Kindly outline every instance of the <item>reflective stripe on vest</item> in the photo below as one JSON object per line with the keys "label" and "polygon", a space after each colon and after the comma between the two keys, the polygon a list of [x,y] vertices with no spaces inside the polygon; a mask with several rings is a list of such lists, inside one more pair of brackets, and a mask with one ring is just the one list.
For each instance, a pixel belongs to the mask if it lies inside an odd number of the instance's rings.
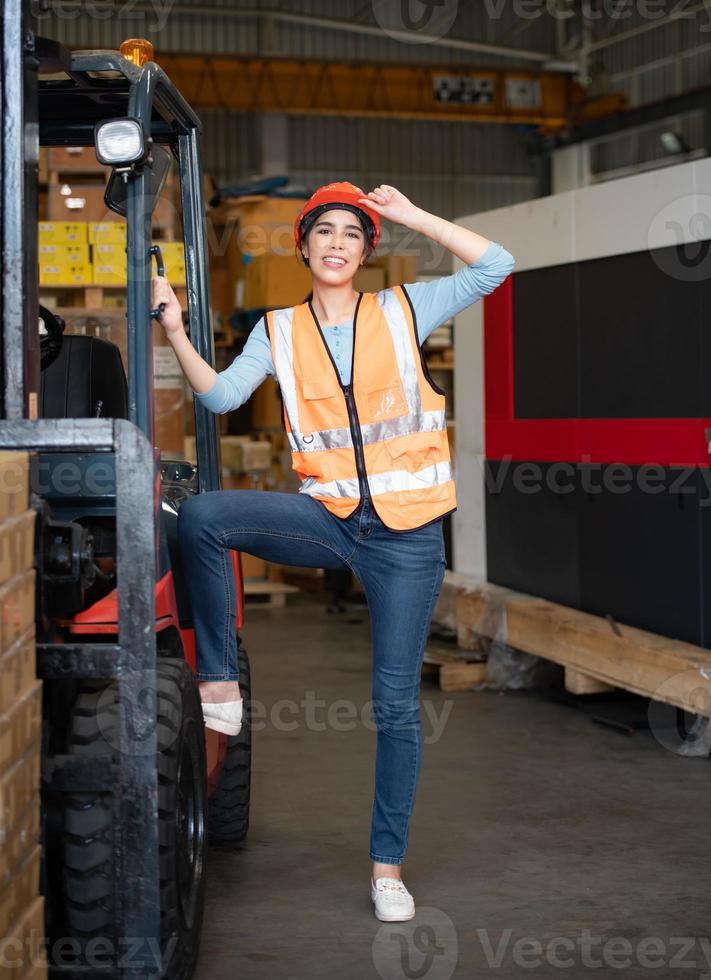
{"label": "reflective stripe on vest", "polygon": [[[457,507],[447,437],[443,395],[432,386],[422,367],[416,329],[403,287],[393,287],[374,294],[361,295],[354,324],[354,353],[351,384],[344,387],[310,304],[269,312],[267,318],[275,372],[282,393],[284,421],[294,467],[301,479],[300,492],[319,498],[338,516],[347,517],[361,499],[361,477],[365,477],[377,511],[386,526],[396,529],[415,527]],[[363,447],[365,473],[358,474],[359,451],[354,443],[345,389],[349,387]]]}

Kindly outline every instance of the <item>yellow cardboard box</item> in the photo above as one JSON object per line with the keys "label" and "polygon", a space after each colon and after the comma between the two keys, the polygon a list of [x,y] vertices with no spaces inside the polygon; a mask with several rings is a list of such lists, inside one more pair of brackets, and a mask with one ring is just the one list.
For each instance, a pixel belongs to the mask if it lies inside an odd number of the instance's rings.
{"label": "yellow cardboard box", "polygon": [[90,244],[126,244],[126,223],[119,221],[111,221],[109,222],[88,222],[88,239]]}
{"label": "yellow cardboard box", "polygon": [[88,242],[88,233],[87,222],[82,221],[78,222],[48,221],[38,223],[38,236],[39,244],[72,243],[83,244]]}
{"label": "yellow cardboard box", "polygon": [[108,264],[93,265],[93,285],[119,286],[125,286],[127,282],[125,263],[121,268],[110,263]]}
{"label": "yellow cardboard box", "polygon": [[39,281],[41,286],[50,285],[72,285],[76,286],[91,285],[93,280],[92,266],[90,262],[62,262],[50,261],[48,262],[40,262],[39,269]]}
{"label": "yellow cardboard box", "polygon": [[165,241],[167,242],[158,243],[166,266],[186,261],[185,260],[184,243],[181,241]]}
{"label": "yellow cardboard box", "polygon": [[125,243],[117,242],[102,242],[92,244],[92,261],[96,264],[103,264],[126,265],[127,255]]}
{"label": "yellow cardboard box", "polygon": [[125,245],[120,243],[97,243],[92,246],[93,270],[93,282],[97,285],[125,285],[127,281],[127,258]]}
{"label": "yellow cardboard box", "polygon": [[59,264],[66,265],[86,263],[90,262],[89,243],[40,243],[38,248],[40,264]]}

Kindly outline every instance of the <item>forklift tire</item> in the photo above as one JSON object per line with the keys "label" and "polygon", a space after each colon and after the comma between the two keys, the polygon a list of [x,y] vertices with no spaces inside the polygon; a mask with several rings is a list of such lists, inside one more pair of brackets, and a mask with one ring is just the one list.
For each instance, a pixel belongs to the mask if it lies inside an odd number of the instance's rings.
{"label": "forklift tire", "polygon": [[[196,683],[190,665],[180,658],[159,657],[156,666],[158,798],[162,980],[188,980],[194,971],[198,955],[204,904],[206,841],[206,764],[202,712]],[[89,949],[101,948],[100,936],[119,958],[126,953],[116,932],[115,880],[111,799],[102,794],[75,793],[66,795],[62,857],[63,886],[68,935],[79,942],[81,966],[87,963]],[[87,681],[80,687],[69,729],[68,753],[90,755],[111,752],[118,712],[117,685]],[[103,962],[104,968],[116,960],[110,954]],[[102,968],[98,956],[94,953],[91,964]]]}
{"label": "forklift tire", "polygon": [[226,755],[216,788],[209,800],[208,829],[210,845],[222,850],[231,849],[242,843],[247,835],[249,823],[251,773],[251,732],[250,703],[251,694],[250,667],[247,652],[240,642],[238,646],[238,665],[240,693],[244,700],[242,728],[237,736],[228,736]]}

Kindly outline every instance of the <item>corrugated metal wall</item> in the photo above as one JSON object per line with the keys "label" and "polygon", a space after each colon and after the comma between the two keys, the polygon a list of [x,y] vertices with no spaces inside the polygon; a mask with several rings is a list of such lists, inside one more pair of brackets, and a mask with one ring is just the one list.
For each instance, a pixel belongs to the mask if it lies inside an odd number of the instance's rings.
{"label": "corrugated metal wall", "polygon": [[[444,45],[409,44],[389,36],[388,29],[402,28],[399,0],[293,0],[269,5],[275,13],[336,20],[373,29],[373,35],[336,30],[323,23],[286,22],[267,13],[257,0],[211,0],[207,5],[191,0],[139,0],[115,6],[96,0],[79,13],[76,3],[56,7],[41,20],[42,32],[75,47],[115,47],[127,36],[147,36],[159,51],[213,52],[392,62],[401,61],[467,65],[508,64],[498,56],[446,47],[446,38],[472,40],[522,49],[556,52],[560,22],[548,12],[535,19],[519,16],[512,0],[445,0],[438,16],[425,30],[442,36]],[[393,183],[429,209],[449,217],[488,209],[537,196],[534,161],[526,154],[526,134],[508,127],[404,121],[354,120],[319,117],[292,117],[288,123],[290,168],[294,179],[312,186],[335,175],[347,176],[365,186],[384,181]],[[592,54],[593,72],[609,91],[625,91],[632,107],[711,82],[711,14],[701,2],[685,6],[686,17],[659,21],[643,15],[642,5],[630,1],[619,18],[603,14],[590,21],[596,37],[608,37],[613,43]],[[260,166],[258,124],[249,114],[204,111],[205,129],[204,162],[219,185],[237,181],[256,173]],[[705,153],[703,121],[698,113],[594,144],[591,155],[593,172],[599,177],[669,161],[660,146],[659,133],[673,124],[692,150]],[[678,0],[668,0],[666,10],[679,9]],[[590,0],[589,9],[605,5]],[[643,27],[644,33],[626,36]]]}
{"label": "corrugated metal wall", "polygon": [[[333,179],[350,179],[366,189],[384,181],[395,185],[425,209],[449,218],[518,202],[537,196],[536,164],[526,153],[527,132],[506,127],[420,121],[298,116],[288,118],[289,173],[293,183],[311,188]],[[304,0],[281,5],[285,11],[377,27],[377,35],[364,35],[299,23],[285,23],[262,16],[258,0],[213,0],[208,4],[138,0],[108,17],[96,15],[104,4],[91,4],[81,17],[67,16],[76,6],[42,19],[43,32],[73,47],[116,47],[124,37],[143,36],[153,41],[160,61],[160,51],[219,52],[318,58],[487,65],[501,60],[491,55],[393,40],[380,27],[398,27],[399,4],[384,0],[342,0],[337,6],[328,0]],[[251,114],[212,110],[200,113],[204,124],[203,163],[219,186],[238,182],[260,171],[259,122]],[[490,19],[483,3],[460,0],[450,36],[541,50],[553,49],[553,25],[548,17],[532,24],[523,32],[510,3],[503,4],[501,19]],[[406,229],[389,225],[393,246],[417,248],[421,273],[435,273],[450,268],[450,254],[421,239],[414,241]],[[261,16],[238,16],[248,10]],[[437,33],[437,22],[427,29]]]}
{"label": "corrugated metal wall", "polygon": [[[629,3],[629,16],[616,21],[610,35],[613,43],[593,53],[593,72],[605,71],[607,90],[625,92],[630,108],[661,100],[711,83],[711,9],[708,4],[668,2],[655,8],[666,7],[670,15],[675,11],[685,15],[675,19],[644,16],[645,7]],[[640,169],[654,162],[667,163],[670,159],[664,152],[659,137],[660,133],[670,128],[681,135],[691,150],[703,155],[707,154],[702,113],[695,111],[650,127],[595,144],[591,157],[594,172],[601,176],[625,169]]]}
{"label": "corrugated metal wall", "polygon": [[[344,59],[418,62],[426,49],[426,61],[483,65],[502,61],[496,55],[471,53],[453,48],[427,46],[395,40],[386,31],[403,27],[399,0],[305,0],[269,3],[267,11],[260,0],[214,0],[202,4],[195,0],[136,0],[115,6],[103,0],[88,2],[79,16],[79,4],[68,0],[54,0],[52,13],[42,18],[43,32],[72,46],[115,47],[124,37],[145,36],[163,51],[215,52],[237,54],[264,54],[335,60]],[[556,27],[549,17],[522,22],[510,0],[446,0],[426,29],[427,33],[512,46],[552,52]],[[322,24],[290,23],[268,15],[269,11],[327,19],[374,28],[372,35],[330,29]]]}

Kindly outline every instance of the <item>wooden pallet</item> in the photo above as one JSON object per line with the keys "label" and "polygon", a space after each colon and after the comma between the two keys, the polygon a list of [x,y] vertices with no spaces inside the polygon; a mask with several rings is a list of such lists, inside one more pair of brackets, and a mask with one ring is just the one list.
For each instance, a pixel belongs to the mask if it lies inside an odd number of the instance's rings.
{"label": "wooden pallet", "polygon": [[458,647],[477,653],[484,637],[561,665],[565,670],[566,685],[573,694],[588,694],[618,688],[681,708],[693,714],[711,718],[711,650],[616,622],[610,617],[598,616],[456,573],[446,572],[434,621],[456,628]]}
{"label": "wooden pallet", "polygon": [[244,590],[245,604],[255,607],[258,605],[263,608],[277,608],[285,606],[287,595],[301,592],[298,587],[282,582],[273,581],[268,579],[244,579]]}
{"label": "wooden pallet", "polygon": [[440,690],[444,692],[469,691],[474,689],[485,680],[487,666],[486,661],[475,655],[464,651],[458,651],[439,644],[430,644],[425,652],[422,671],[423,678],[437,678]]}
{"label": "wooden pallet", "polygon": [[[40,297],[51,296],[58,293],[61,298],[61,303],[57,304],[57,309],[66,309],[76,313],[99,315],[109,309],[120,309],[125,308],[126,285],[87,285],[65,284],[41,284],[39,288]],[[174,286],[174,292],[184,311],[187,307],[187,288],[183,286]]]}

